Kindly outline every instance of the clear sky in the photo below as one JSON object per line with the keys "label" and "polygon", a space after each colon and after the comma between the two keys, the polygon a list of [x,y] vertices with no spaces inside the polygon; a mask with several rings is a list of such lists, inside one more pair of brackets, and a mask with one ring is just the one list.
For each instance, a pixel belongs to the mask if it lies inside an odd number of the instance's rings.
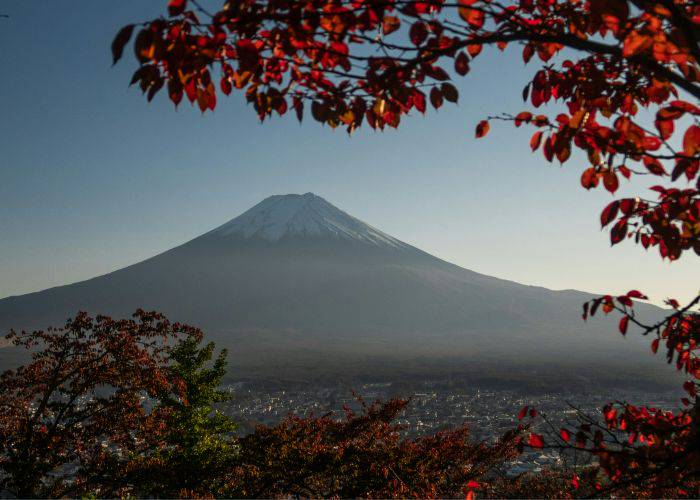
{"label": "clear sky", "polygon": [[[619,292],[634,288],[645,290],[658,303],[666,296],[688,299],[700,289],[700,265],[693,255],[671,265],[627,242],[610,249],[608,234],[599,229],[598,214],[611,197],[606,191],[587,192],[578,185],[585,158],[574,158],[563,168],[529,152],[529,132],[495,124],[486,139],[474,140],[474,124],[490,113],[524,110],[519,94],[532,69],[525,68],[516,49],[503,54],[488,52],[473,64],[471,74],[458,82],[461,104],[444,106],[439,112],[405,119],[399,130],[376,133],[367,128],[351,137],[309,120],[301,125],[291,116],[260,124],[240,93],[219,101],[216,113],[203,115],[188,104],[176,111],[162,94],[149,105],[137,89],[127,87],[135,63],[130,56],[112,69],[109,47],[116,30],[129,22],[149,19],[164,12],[165,1],[121,0],[55,1],[3,0],[0,11],[11,18],[0,18],[0,97],[0,297],[30,292],[103,274],[157,254],[220,225],[271,194],[314,192],[342,209],[400,239],[451,262],[482,273],[555,289],[572,288],[595,292]],[[633,192],[623,185],[620,196]]]}

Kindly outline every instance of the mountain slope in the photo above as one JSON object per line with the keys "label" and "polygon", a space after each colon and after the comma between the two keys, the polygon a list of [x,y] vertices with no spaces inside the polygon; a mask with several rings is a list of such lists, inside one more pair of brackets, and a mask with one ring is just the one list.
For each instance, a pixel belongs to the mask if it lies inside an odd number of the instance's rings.
{"label": "mountain slope", "polygon": [[[189,242],[143,262],[91,280],[0,301],[0,328],[38,328],[60,323],[80,309],[117,316],[130,315],[137,307],[162,311],[172,319],[200,326],[219,344],[231,348],[235,368],[253,376],[270,376],[315,370],[322,373],[356,369],[362,372],[382,371],[388,360],[410,371],[410,361],[419,359],[434,367],[462,361],[533,366],[545,363],[584,366],[591,363],[618,363],[630,358],[641,369],[650,363],[646,344],[614,334],[615,328],[611,321],[580,322],[580,311],[587,294],[572,291],[558,292],[485,276],[450,264],[396,239],[348,215],[316,195],[272,196],[233,220]],[[658,309],[642,305],[641,314],[657,315]]]}

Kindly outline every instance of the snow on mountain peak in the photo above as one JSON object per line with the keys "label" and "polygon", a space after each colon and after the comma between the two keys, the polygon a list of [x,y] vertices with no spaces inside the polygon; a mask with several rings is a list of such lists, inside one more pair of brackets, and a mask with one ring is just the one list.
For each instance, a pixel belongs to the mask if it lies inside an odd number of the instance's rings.
{"label": "snow on mountain peak", "polygon": [[270,241],[277,241],[286,237],[313,236],[321,236],[360,241],[378,246],[390,246],[396,248],[406,248],[408,245],[378,230],[340,210],[322,198],[310,192],[302,195],[296,194],[276,195],[270,196],[239,216],[213,230],[210,234],[221,236],[237,236],[249,239],[264,239]]}

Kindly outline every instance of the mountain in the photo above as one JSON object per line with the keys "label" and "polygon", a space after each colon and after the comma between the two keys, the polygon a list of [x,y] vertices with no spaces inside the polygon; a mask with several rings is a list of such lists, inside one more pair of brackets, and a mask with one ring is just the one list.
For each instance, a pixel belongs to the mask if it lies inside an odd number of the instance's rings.
{"label": "mountain", "polygon": [[[140,263],[82,282],[0,300],[0,328],[38,328],[61,324],[78,310],[124,317],[140,307],[164,312],[169,318],[202,327],[208,336],[231,351],[234,374],[255,378],[285,377],[299,378],[433,374],[465,374],[478,378],[514,379],[546,377],[555,379],[565,372],[569,378],[618,377],[609,369],[625,364],[627,372],[618,382],[658,373],[659,363],[649,355],[648,344],[631,334],[622,338],[611,320],[580,321],[581,305],[591,295],[575,291],[554,291],[482,275],[444,261],[403,242],[347,214],[317,195],[308,194],[271,196],[233,220],[193,240]],[[660,309],[640,304],[641,316],[659,316]],[[11,359],[12,348],[5,348],[0,355]]]}

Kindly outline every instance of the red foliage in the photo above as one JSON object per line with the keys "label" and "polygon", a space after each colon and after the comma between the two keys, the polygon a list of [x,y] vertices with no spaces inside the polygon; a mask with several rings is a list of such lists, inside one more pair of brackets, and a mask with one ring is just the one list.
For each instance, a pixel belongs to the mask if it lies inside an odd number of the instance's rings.
{"label": "red foliage", "polygon": [[201,336],[198,330],[169,322],[160,314],[137,311],[133,320],[114,320],[100,315],[94,319],[81,312],[62,328],[31,332],[12,332],[7,336],[15,345],[33,350],[30,364],[0,374],[0,486],[20,497],[74,496],[86,492],[97,493],[101,496],[117,496],[121,487],[118,478],[129,456],[157,443],[165,422],[163,413],[146,411],[142,399],[164,393],[181,394],[180,382],[167,372],[167,348],[175,337],[182,335]]}
{"label": "red foliage", "polygon": [[[700,313],[691,311],[700,301],[700,295],[682,309],[676,300],[667,301],[676,311],[657,323],[649,325],[643,323],[635,316],[633,299],[647,299],[640,291],[634,290],[617,297],[605,296],[594,299],[584,305],[584,320],[602,310],[606,315],[615,311],[621,313],[620,330],[624,334],[631,323],[639,328],[643,335],[654,335],[650,350],[656,354],[661,345],[665,345],[667,361],[690,378],[682,386],[688,397],[681,398],[684,408],[678,411],[667,411],[652,407],[639,406],[626,402],[612,402],[602,409],[602,420],[579,412],[580,425],[575,429],[560,428],[558,437],[545,444],[541,436],[531,435],[528,445],[535,448],[544,447],[580,451],[595,455],[606,478],[605,482],[592,477],[586,489],[598,496],[608,494],[653,497],[698,497],[700,493],[700,407],[698,403],[698,388],[700,384],[700,360],[698,356],[700,333]],[[582,481],[576,478],[576,489]]]}
{"label": "red foliage", "polygon": [[150,496],[164,493],[187,496],[258,497],[461,497],[487,490],[489,481],[500,476],[506,463],[517,455],[519,435],[512,431],[493,444],[471,442],[467,426],[415,439],[404,438],[395,420],[408,404],[404,399],[365,405],[359,415],[347,408],[343,420],[328,415],[304,418],[291,416],[274,427],[259,426],[255,432],[239,439],[230,434],[230,421],[211,413],[211,403],[226,399],[215,388],[225,371],[223,353],[210,369],[202,368],[213,352],[213,343],[198,349],[203,333],[191,327],[170,323],[160,314],[137,311],[134,320],[114,320],[80,313],[63,328],[8,334],[13,343],[33,350],[31,363],[0,375],[0,488],[20,497],[106,496]]}
{"label": "red foliage", "polygon": [[517,456],[515,434],[509,434],[493,445],[469,442],[469,430],[465,427],[415,439],[401,438],[399,425],[392,423],[406,406],[408,401],[395,399],[384,403],[365,406],[359,415],[347,409],[344,420],[336,420],[330,415],[303,418],[291,416],[274,427],[259,426],[255,432],[240,440],[240,464],[232,471],[228,494],[237,497],[283,497],[398,498],[415,497],[424,498],[472,496],[497,475],[506,461]]}
{"label": "red foliage", "polygon": [[636,406],[626,402],[612,403],[603,408],[603,422],[579,429],[581,447],[598,456],[602,468],[611,480],[610,490],[618,485],[633,484],[654,496],[684,496],[697,497],[700,493],[700,409],[698,404],[697,389],[700,384],[700,361],[698,354],[700,335],[700,313],[691,311],[700,301],[700,295],[682,309],[674,299],[667,302],[677,310],[654,325],[643,324],[635,317],[633,298],[647,298],[638,291],[632,290],[625,295],[616,297],[607,296],[592,300],[589,307],[591,315],[595,314],[599,304],[603,304],[603,311],[607,314],[615,310],[622,314],[621,324],[634,324],[641,329],[644,335],[655,335],[650,348],[656,354],[661,342],[665,342],[667,363],[675,363],[676,369],[683,372],[690,378],[682,385],[689,397],[682,400],[685,409],[675,412],[642,406]]}
{"label": "red foliage", "polygon": [[[600,186],[615,194],[622,178],[644,174],[674,181],[696,181],[694,188],[655,187],[654,199],[624,199],[608,210],[603,225],[612,223],[611,242],[615,245],[630,236],[646,248],[657,246],[663,258],[674,260],[691,248],[700,255],[700,197],[697,178],[700,167],[700,109],[683,97],[700,97],[698,31],[700,8],[694,1],[674,0],[658,3],[621,0],[580,2],[527,0],[504,4],[491,0],[462,0],[453,4],[442,0],[355,0],[227,1],[219,12],[210,13],[193,1],[170,1],[167,17],[144,23],[133,45],[140,65],[131,82],[139,84],[149,100],[164,86],[176,106],[185,95],[203,111],[215,109],[217,92],[212,71],[219,70],[221,91],[228,95],[233,88],[242,90],[262,121],[274,113],[283,115],[292,107],[301,121],[305,101],[310,103],[313,118],[332,127],[345,126],[350,133],[365,122],[372,128],[398,127],[402,116],[414,110],[426,112],[426,92],[434,109],[458,99],[458,90],[448,82],[454,75],[466,75],[484,45],[521,44],[525,63],[539,59],[543,65],[523,91],[523,98],[535,108],[557,100],[566,110],[554,117],[524,112],[495,118],[538,127],[530,143],[533,150],[541,149],[547,161],[567,162],[574,147],[586,153],[590,162],[580,181],[588,189]],[[116,37],[112,46],[115,62],[130,38],[133,26],[126,26]],[[488,132],[488,121],[479,122],[475,136],[482,137]],[[654,129],[646,127],[641,116],[654,115]]]}

